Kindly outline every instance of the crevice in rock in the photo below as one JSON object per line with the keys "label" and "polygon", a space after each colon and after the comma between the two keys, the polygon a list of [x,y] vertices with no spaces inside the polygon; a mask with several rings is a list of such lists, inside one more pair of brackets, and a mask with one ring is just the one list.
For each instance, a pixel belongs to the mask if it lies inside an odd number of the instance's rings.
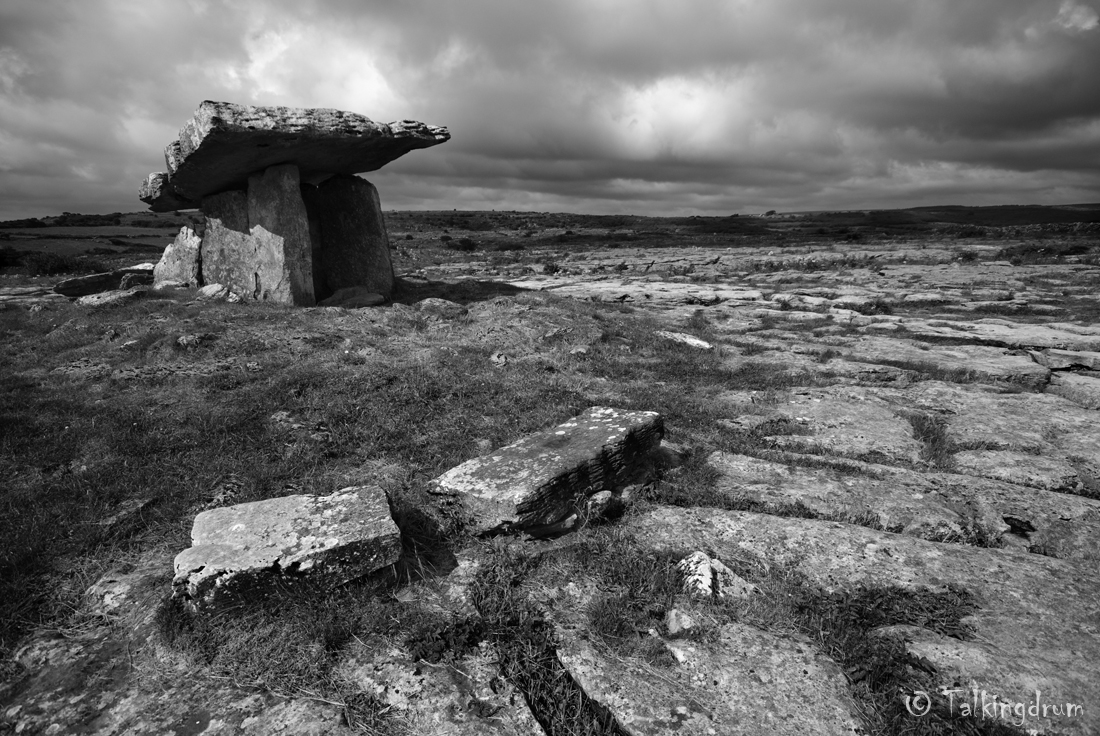
{"label": "crevice in rock", "polygon": [[1010,529],[1008,533],[1028,539],[1031,533],[1035,532],[1036,528],[1027,520],[1012,516],[1003,516],[1003,521],[1009,525]]}

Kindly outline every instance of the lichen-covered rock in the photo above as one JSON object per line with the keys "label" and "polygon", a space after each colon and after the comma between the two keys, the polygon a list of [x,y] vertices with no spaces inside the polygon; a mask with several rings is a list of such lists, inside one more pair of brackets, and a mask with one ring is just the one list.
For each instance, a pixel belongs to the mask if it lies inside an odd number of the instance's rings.
{"label": "lichen-covered rock", "polygon": [[393,563],[400,555],[400,532],[392,520],[384,491],[376,487],[348,487],[326,497],[296,495],[214,509],[198,514],[192,529],[192,547],[180,553],[175,560],[174,594],[196,607],[215,606],[224,601],[251,594],[264,594],[264,588],[279,576],[309,576],[312,582],[328,587],[334,587]]}
{"label": "lichen-covered rock", "polygon": [[166,282],[173,282],[185,285],[200,286],[200,253],[202,238],[191,227],[183,226],[175,239],[165,250],[153,273],[153,282],[155,288]]}
{"label": "lichen-covered rock", "polygon": [[303,181],[322,180],[333,173],[352,174],[375,170],[410,151],[449,141],[449,132],[444,128],[407,120],[388,124],[377,123],[364,116],[339,110],[249,106],[222,102],[204,101],[181,130],[179,138],[164,149],[168,172],[151,174],[142,185],[140,198],[155,211],[167,211],[193,206],[205,196],[243,187],[251,175],[274,165],[294,164],[301,170]]}
{"label": "lichen-covered rock", "polygon": [[606,490],[616,492],[646,476],[651,466],[650,453],[658,447],[663,433],[663,419],[655,412],[627,411],[604,407],[593,407],[557,427],[533,434],[487,455],[465,462],[433,480],[433,493],[457,497],[475,518],[474,527],[481,532],[492,530],[537,530],[541,527],[552,527],[574,514],[584,513],[589,497]]}
{"label": "lichen-covered rock", "polygon": [[712,559],[703,552],[697,550],[677,563],[677,569],[683,577],[683,589],[690,597],[701,599],[749,598],[757,589],[755,585],[746,581],[737,575],[718,559]]}

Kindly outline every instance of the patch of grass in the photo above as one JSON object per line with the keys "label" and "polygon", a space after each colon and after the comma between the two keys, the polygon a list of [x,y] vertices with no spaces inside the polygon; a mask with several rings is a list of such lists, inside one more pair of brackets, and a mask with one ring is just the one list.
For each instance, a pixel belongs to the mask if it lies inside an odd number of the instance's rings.
{"label": "patch of grass", "polygon": [[[359,641],[411,639],[419,643],[430,642],[433,631],[450,630],[440,617],[379,596],[379,589],[371,585],[349,586],[334,592],[314,591],[303,585],[281,591],[268,599],[211,614],[194,615],[172,598],[164,601],[156,613],[156,625],[161,640],[173,650],[188,658],[200,674],[230,680],[236,687],[257,688],[280,696],[320,698],[342,708],[345,724],[363,733],[382,735],[403,733],[400,722],[389,720],[385,703],[337,675],[335,668],[345,650]],[[433,647],[416,644],[413,651],[425,653]]]}
{"label": "patch of grass", "polygon": [[872,315],[891,314],[893,311],[893,303],[879,296],[877,296],[867,302],[851,304],[848,308],[861,314],[866,315]]}
{"label": "patch of grass", "polygon": [[19,260],[19,265],[25,268],[30,276],[50,276],[64,274],[77,274],[100,273],[109,270],[101,262],[81,256],[65,255],[47,252],[32,252],[22,256]]}
{"label": "patch of grass", "polygon": [[949,471],[954,467],[954,453],[958,450],[947,433],[947,421],[941,416],[915,412],[907,415],[906,418],[911,425],[914,439],[922,443],[921,458],[934,468]]}
{"label": "patch of grass", "polygon": [[590,699],[563,667],[556,654],[553,627],[527,598],[521,584],[540,564],[541,558],[515,553],[502,545],[494,548],[488,561],[475,582],[472,592],[474,602],[486,624],[490,639],[498,648],[502,674],[520,690],[535,717],[550,736],[627,736],[609,712]]}

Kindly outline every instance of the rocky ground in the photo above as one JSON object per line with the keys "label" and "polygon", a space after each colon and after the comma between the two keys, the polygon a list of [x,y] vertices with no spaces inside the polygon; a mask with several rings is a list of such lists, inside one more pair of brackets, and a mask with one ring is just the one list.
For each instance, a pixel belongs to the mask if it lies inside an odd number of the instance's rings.
{"label": "rocky ground", "polygon": [[[300,662],[326,662],[324,673],[277,679],[241,669],[257,626],[317,615],[314,603],[212,624],[174,621],[168,602],[172,558],[194,513],[238,492],[225,479],[250,472],[230,462],[198,480],[177,474],[176,486],[200,486],[207,498],[178,503],[134,491],[81,522],[128,529],[64,559],[100,558],[90,588],[19,634],[10,651],[0,719],[11,733],[388,733],[509,734],[1096,733],[1100,731],[1100,247],[1093,211],[1012,218],[952,211],[944,214],[656,220],[505,213],[392,213],[388,224],[402,291],[395,304],[360,310],[296,310],[199,303],[184,295],[84,313],[49,291],[50,278],[9,277],[0,292],[7,315],[9,393],[76,389],[109,404],[126,396],[166,414],[229,381],[236,391],[327,350],[336,376],[385,376],[356,398],[395,393],[408,373],[458,371],[454,383],[417,393],[404,442],[424,455],[362,449],[371,425],[392,426],[378,413],[333,418],[331,407],[291,401],[263,404],[264,438],[311,458],[308,472],[295,465],[286,478],[321,494],[364,479],[417,501],[419,516],[394,514],[407,539],[434,539],[410,550],[401,573],[331,599],[328,633],[307,641]],[[410,490],[449,467],[567,418],[588,404],[660,411],[671,438],[692,458],[638,490],[623,516],[551,539],[471,538],[444,509]],[[8,504],[29,503],[48,472],[10,455],[21,445],[5,436],[5,472],[21,491]],[[716,562],[712,588],[697,596],[681,588],[675,565],[695,551]],[[431,448],[440,411],[460,412],[445,449]],[[78,587],[79,578],[56,567],[36,579]],[[350,605],[379,620],[338,626]],[[73,469],[66,487],[91,494]],[[342,432],[360,439],[353,451],[337,443]],[[255,496],[281,495],[253,483]],[[95,452],[70,459],[93,466]]]}

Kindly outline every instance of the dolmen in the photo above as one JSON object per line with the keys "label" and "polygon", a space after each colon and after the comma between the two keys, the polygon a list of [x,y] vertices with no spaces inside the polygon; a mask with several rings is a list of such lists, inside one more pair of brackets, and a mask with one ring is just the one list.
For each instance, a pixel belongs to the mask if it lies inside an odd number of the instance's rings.
{"label": "dolmen", "polygon": [[395,281],[377,188],[354,174],[376,170],[408,152],[446,142],[451,136],[445,128],[407,120],[382,125],[358,114],[331,109],[247,106],[205,100],[164,152],[168,171],[151,173],[142,184],[138,196],[154,212],[200,208],[205,219],[202,234],[184,226],[154,271],[154,288],[170,284],[200,286],[218,283],[245,301],[268,301],[309,307],[344,289],[390,297]]}

